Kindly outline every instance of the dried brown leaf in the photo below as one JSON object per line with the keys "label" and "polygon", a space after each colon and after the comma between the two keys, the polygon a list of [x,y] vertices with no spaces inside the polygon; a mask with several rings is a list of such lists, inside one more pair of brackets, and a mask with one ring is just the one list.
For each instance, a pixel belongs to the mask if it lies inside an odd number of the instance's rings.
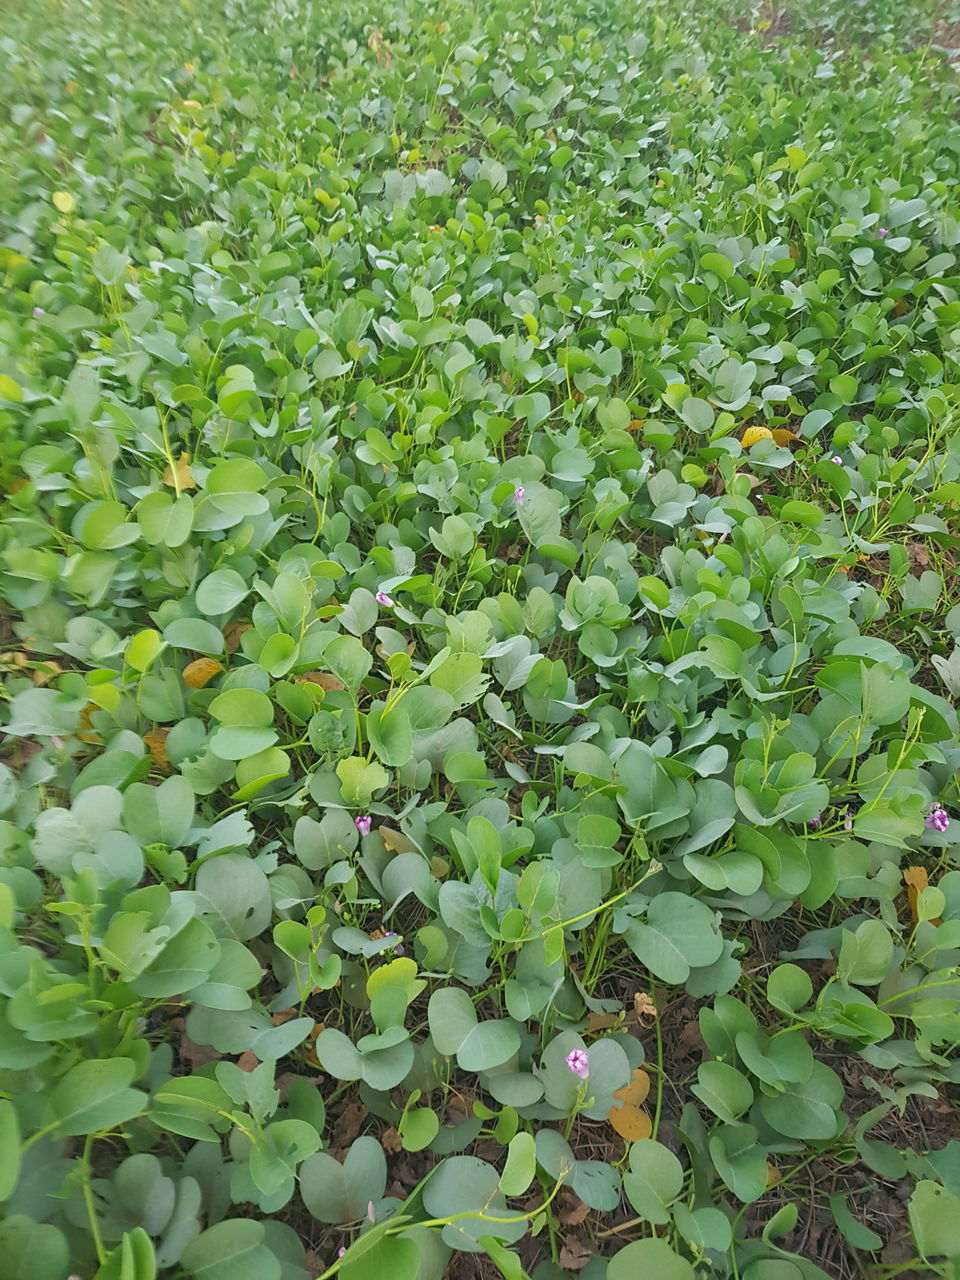
{"label": "dried brown leaf", "polygon": [[181,1016],[171,1020],[170,1027],[180,1033],[177,1048],[178,1058],[182,1064],[187,1064],[191,1071],[196,1071],[204,1066],[221,1059],[223,1055],[211,1046],[198,1044],[191,1040],[184,1030],[184,1020]]}
{"label": "dried brown leaf", "polygon": [[615,1026],[619,1020],[620,1015],[611,1013],[601,1013],[591,1012],[588,1014],[587,1031],[593,1033],[609,1029]]}
{"label": "dried brown leaf", "polygon": [[343,682],[331,673],[316,671],[311,671],[299,675],[294,678],[300,682],[314,684],[326,691],[343,691],[346,687]]}
{"label": "dried brown leaf", "polygon": [[570,1271],[580,1271],[589,1263],[594,1254],[586,1247],[582,1241],[575,1237],[568,1237],[563,1242],[560,1252],[560,1266]]}
{"label": "dried brown leaf", "polygon": [[638,1020],[648,1019],[652,1022],[656,1020],[657,1016],[657,1008],[655,1003],[650,994],[646,992],[636,992],[633,997],[635,1014]]}
{"label": "dried brown leaf", "polygon": [[561,1223],[566,1226],[579,1226],[584,1222],[590,1211],[589,1207],[570,1190],[565,1188],[562,1194],[559,1215]]}
{"label": "dried brown leaf", "polygon": [[920,576],[930,568],[929,549],[921,542],[910,542],[908,546],[908,555],[911,574],[915,576]]}
{"label": "dried brown leaf", "polygon": [[[919,918],[917,904],[919,894],[929,886],[929,875],[927,869],[921,866],[908,866],[902,870],[902,877],[907,889],[907,895],[912,921],[916,924]],[[940,925],[940,919],[930,921],[935,925]]]}
{"label": "dried brown leaf", "polygon": [[230,622],[223,629],[226,652],[231,655],[236,651],[240,643],[240,638],[245,631],[251,629],[252,624],[248,622]]}
{"label": "dried brown leaf", "polygon": [[359,1101],[352,1101],[346,1105],[337,1117],[333,1129],[332,1151],[338,1152],[344,1150],[350,1146],[359,1134],[362,1126],[368,1114],[367,1108]]}
{"label": "dried brown leaf", "polygon": [[381,1144],[386,1151],[392,1154],[399,1152],[403,1149],[403,1142],[396,1128],[390,1127],[381,1135]]}

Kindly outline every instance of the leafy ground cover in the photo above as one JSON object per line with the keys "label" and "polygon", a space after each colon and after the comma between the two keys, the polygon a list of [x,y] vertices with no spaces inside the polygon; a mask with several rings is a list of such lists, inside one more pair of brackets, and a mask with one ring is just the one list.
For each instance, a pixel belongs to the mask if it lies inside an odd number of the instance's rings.
{"label": "leafy ground cover", "polygon": [[336,5],[326,0],[42,0],[3,6],[0,441],[3,707],[0,788],[0,1268],[5,1279],[398,1280],[486,1277],[801,1280],[960,1274],[960,1143],[952,1101],[960,1027],[958,433],[960,286],[955,11],[932,4],[811,0],[782,6],[628,0]]}

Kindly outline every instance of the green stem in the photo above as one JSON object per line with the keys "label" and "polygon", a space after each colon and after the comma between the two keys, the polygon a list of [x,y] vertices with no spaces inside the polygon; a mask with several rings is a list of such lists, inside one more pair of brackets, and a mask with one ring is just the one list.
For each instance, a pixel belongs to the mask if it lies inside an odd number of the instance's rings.
{"label": "green stem", "polygon": [[[462,1211],[445,1217],[429,1219],[413,1223],[405,1222],[393,1230],[388,1229],[384,1234],[388,1236],[401,1234],[411,1227],[442,1227],[454,1222],[468,1218],[496,1224],[509,1225],[528,1222],[546,1210],[558,1193],[563,1181],[562,1177],[555,1182],[551,1192],[539,1206],[526,1213],[507,1217],[491,1216],[482,1211]],[[338,1273],[345,1258],[339,1258],[318,1276],[316,1280],[327,1280]]]}
{"label": "green stem", "polygon": [[664,1085],[663,1054],[663,1042],[660,1015],[660,1010],[656,1009],[656,1015],[654,1024],[657,1049],[657,1062],[658,1068],[657,1073],[655,1114],[653,1119],[651,1137],[656,1139],[658,1133],[663,1101]]}
{"label": "green stem", "polygon": [[101,1266],[105,1263],[106,1257],[99,1226],[90,1178],[91,1169],[90,1155],[95,1138],[95,1134],[88,1134],[85,1140],[82,1161],[82,1193],[86,1208],[90,1231],[98,1261]]}

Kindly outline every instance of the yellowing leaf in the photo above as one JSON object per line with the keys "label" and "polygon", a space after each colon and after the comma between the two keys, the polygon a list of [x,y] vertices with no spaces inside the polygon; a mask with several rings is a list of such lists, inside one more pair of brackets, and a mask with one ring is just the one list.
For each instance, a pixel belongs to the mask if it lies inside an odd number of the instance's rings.
{"label": "yellowing leaf", "polygon": [[800,438],[796,434],[784,428],[777,428],[772,431],[773,438],[777,444],[783,446],[795,441]]}
{"label": "yellowing leaf", "polygon": [[741,443],[744,448],[748,448],[761,440],[774,438],[774,432],[767,427],[759,426],[751,426],[746,429],[741,438]]}
{"label": "yellowing leaf", "polygon": [[52,199],[55,206],[61,213],[68,214],[73,212],[76,207],[76,199],[71,193],[63,191],[57,191],[53,193]]}
{"label": "yellowing leaf", "polygon": [[95,703],[90,702],[82,710],[79,717],[79,729],[76,735],[78,739],[84,742],[99,745],[103,740],[101,736],[93,727],[90,714],[101,709]]}
{"label": "yellowing leaf", "polygon": [[223,670],[222,665],[214,659],[207,657],[201,657],[191,662],[184,668],[183,677],[186,684],[190,687],[196,689],[204,688],[213,678]]}
{"label": "yellowing leaf", "polygon": [[143,735],[143,740],[146,745],[155,764],[162,769],[169,769],[170,765],[165,744],[170,729],[164,728],[159,728]]}
{"label": "yellowing leaf", "polygon": [[173,466],[168,465],[162,476],[162,483],[167,486],[176,488],[181,491],[198,487],[189,464],[188,454],[181,454]]}
{"label": "yellowing leaf", "polygon": [[650,1137],[652,1130],[652,1121],[642,1107],[650,1091],[651,1083],[649,1075],[641,1068],[636,1068],[633,1073],[630,1083],[615,1093],[614,1097],[621,1100],[619,1105],[613,1105],[607,1117],[608,1122],[621,1137],[628,1141],[634,1142]]}
{"label": "yellowing leaf", "polygon": [[381,825],[377,830],[388,852],[395,853],[418,852],[417,847],[405,834],[400,831]]}
{"label": "yellowing leaf", "polygon": [[191,99],[183,100],[183,107],[192,110],[197,110],[201,109],[202,105],[199,101]]}

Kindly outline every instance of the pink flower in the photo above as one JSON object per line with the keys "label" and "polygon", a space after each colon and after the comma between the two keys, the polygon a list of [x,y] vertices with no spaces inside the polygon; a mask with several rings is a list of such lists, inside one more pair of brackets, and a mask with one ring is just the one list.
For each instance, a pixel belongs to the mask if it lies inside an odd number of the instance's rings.
{"label": "pink flower", "polygon": [[808,820],[807,824],[810,828],[815,829],[819,828],[822,823],[822,815],[817,815]]}
{"label": "pink flower", "polygon": [[889,232],[887,228],[880,227],[882,228],[878,228],[877,234],[878,238],[882,239],[888,236]]}
{"label": "pink flower", "polygon": [[842,465],[842,458],[838,455],[833,455],[830,460],[834,463],[838,465]]}
{"label": "pink flower", "polygon": [[382,606],[392,608],[395,603],[389,595],[382,591],[377,591],[375,598],[377,603]]}
{"label": "pink flower", "polygon": [[338,1259],[344,1257],[346,1253],[346,1248],[342,1245],[338,1250],[337,1255]]}
{"label": "pink flower", "polygon": [[925,824],[927,828],[942,834],[946,832],[950,825],[950,819],[945,809],[937,802],[933,807],[930,813],[925,820]]}
{"label": "pink flower", "polygon": [[361,837],[369,835],[372,828],[372,820],[370,816],[366,815],[358,815],[354,821],[355,826]]}
{"label": "pink flower", "polygon": [[525,500],[525,488],[522,486],[518,486],[514,492],[514,498],[517,505],[522,506]]}
{"label": "pink flower", "polygon": [[38,306],[34,306],[32,314],[35,319],[39,318],[45,314],[44,309]]}
{"label": "pink flower", "polygon": [[569,1069],[578,1077],[585,1080],[589,1074],[589,1060],[588,1053],[582,1049],[574,1049],[566,1056],[564,1060]]}
{"label": "pink flower", "polygon": [[852,812],[849,807],[845,812],[843,827],[845,831],[850,832],[853,830],[853,819]]}

